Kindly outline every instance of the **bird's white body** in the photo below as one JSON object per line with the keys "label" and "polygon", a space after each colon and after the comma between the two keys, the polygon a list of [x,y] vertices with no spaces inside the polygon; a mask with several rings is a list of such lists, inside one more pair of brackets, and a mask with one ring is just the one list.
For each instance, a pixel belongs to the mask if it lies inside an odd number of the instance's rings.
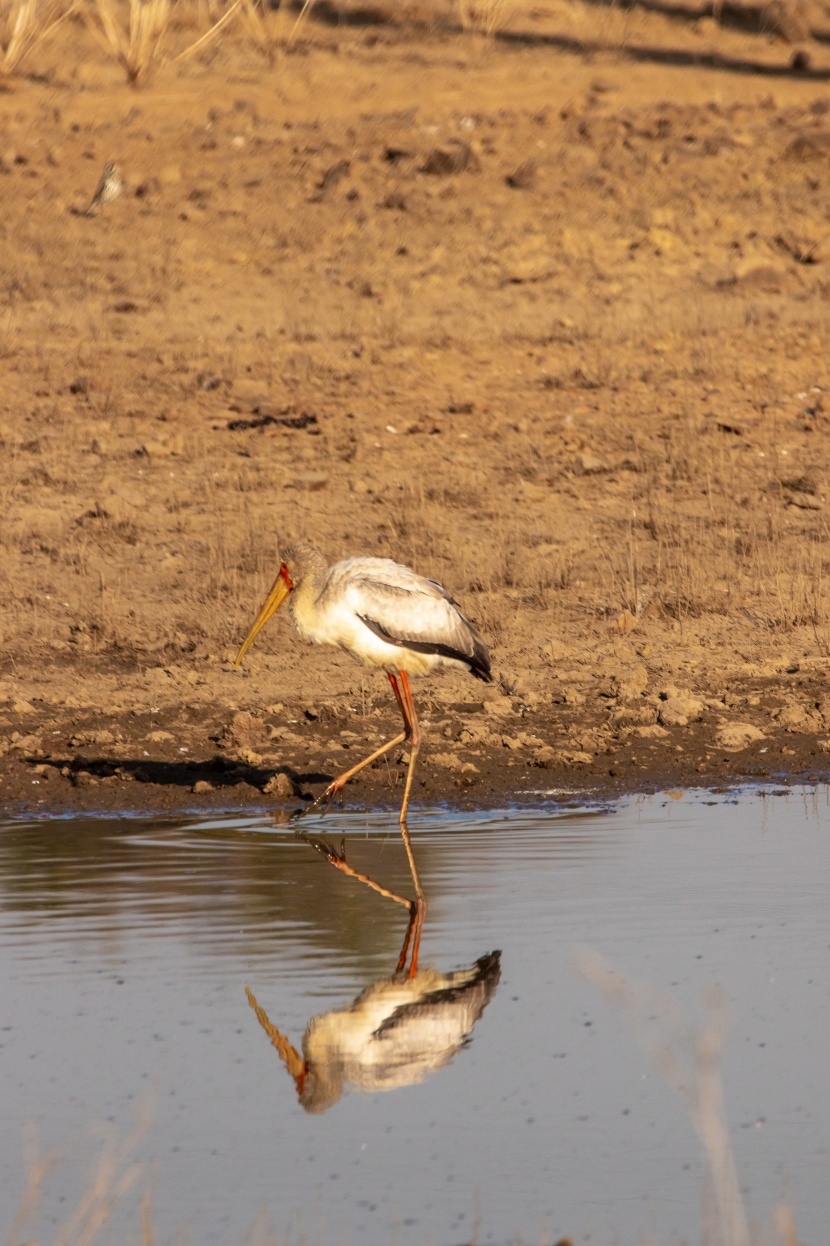
{"label": "bird's white body", "polygon": [[276,1028],[249,992],[249,1000],[296,1083],[302,1105],[308,1113],[321,1113],[338,1101],[346,1088],[375,1093],[417,1083],[445,1065],[465,1043],[495,991],[500,978],[500,952],[490,952],[469,967],[447,974],[425,967],[406,979],[400,973],[375,983],[361,993],[352,1005],[311,1018],[302,1041],[302,1057]]}
{"label": "bird's white body", "polygon": [[[413,675],[425,675],[441,665],[469,671],[477,635],[442,586],[391,560],[372,557],[354,557],[325,568],[325,576],[304,575],[299,581],[290,601],[297,633],[308,642],[340,646],[368,665],[393,673],[403,671]],[[412,644],[433,646],[430,652],[412,648]],[[447,652],[435,652],[438,646]]]}
{"label": "bird's white body", "polygon": [[367,988],[350,1007],[311,1018],[302,1041],[307,1073],[304,1103],[308,1111],[321,1111],[339,1097],[347,1083],[362,1091],[377,1092],[419,1082],[446,1064],[465,1042],[493,994],[500,977],[498,952],[483,958],[469,968],[445,975],[432,968],[420,969],[413,978],[383,980]]}

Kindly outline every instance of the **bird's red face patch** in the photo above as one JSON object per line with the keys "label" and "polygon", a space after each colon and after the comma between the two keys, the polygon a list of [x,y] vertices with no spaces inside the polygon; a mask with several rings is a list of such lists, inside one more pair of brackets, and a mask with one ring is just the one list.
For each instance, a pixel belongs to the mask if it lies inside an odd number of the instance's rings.
{"label": "bird's red face patch", "polygon": [[294,587],[293,582],[290,577],[286,563],[281,563],[279,573],[285,584],[287,589],[290,590]]}

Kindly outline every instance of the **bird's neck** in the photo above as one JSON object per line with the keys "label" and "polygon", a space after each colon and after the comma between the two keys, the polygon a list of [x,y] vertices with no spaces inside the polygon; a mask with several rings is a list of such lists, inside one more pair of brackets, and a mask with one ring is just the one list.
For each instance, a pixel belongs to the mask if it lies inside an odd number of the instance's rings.
{"label": "bird's neck", "polygon": [[317,603],[328,579],[328,566],[323,556],[313,549],[304,550],[302,573],[291,594],[290,600],[295,626],[301,636],[313,638],[314,628],[318,614]]}

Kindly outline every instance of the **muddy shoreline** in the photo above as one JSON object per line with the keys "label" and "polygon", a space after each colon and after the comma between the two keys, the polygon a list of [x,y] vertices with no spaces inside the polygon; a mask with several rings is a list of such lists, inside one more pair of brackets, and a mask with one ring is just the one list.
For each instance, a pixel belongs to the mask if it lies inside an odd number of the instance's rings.
{"label": "muddy shoreline", "polygon": [[[818,782],[828,776],[828,741],[816,710],[816,730],[805,732],[786,725],[805,693],[803,679],[797,700],[778,685],[759,692],[757,685],[726,696],[731,705],[686,694],[623,697],[610,686],[595,698],[601,706],[577,713],[567,705],[541,705],[495,693],[484,700],[437,703],[426,698],[423,718],[426,734],[413,788],[413,807],[440,804],[464,811],[613,799],[633,793],[762,782]],[[303,808],[333,776],[397,731],[396,717],[383,701],[350,707],[337,702],[311,704],[307,701],[231,711],[217,704],[113,715],[98,712],[51,714],[34,705],[16,704],[27,731],[6,736],[0,767],[1,801],[8,816],[42,816],[97,812],[154,814],[260,810],[281,819]],[[344,807],[397,809],[409,755],[402,748],[354,779],[345,790]],[[817,704],[822,686],[816,681],[809,691]]]}

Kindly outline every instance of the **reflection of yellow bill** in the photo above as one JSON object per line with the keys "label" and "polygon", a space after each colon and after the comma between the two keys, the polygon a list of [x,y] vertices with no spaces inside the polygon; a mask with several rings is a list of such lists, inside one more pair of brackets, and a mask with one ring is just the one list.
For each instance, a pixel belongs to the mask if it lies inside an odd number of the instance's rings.
{"label": "reflection of yellow bill", "polygon": [[256,636],[278,609],[288,595],[293,586],[286,567],[282,565],[278,576],[237,655],[235,661],[235,666],[239,666]]}

